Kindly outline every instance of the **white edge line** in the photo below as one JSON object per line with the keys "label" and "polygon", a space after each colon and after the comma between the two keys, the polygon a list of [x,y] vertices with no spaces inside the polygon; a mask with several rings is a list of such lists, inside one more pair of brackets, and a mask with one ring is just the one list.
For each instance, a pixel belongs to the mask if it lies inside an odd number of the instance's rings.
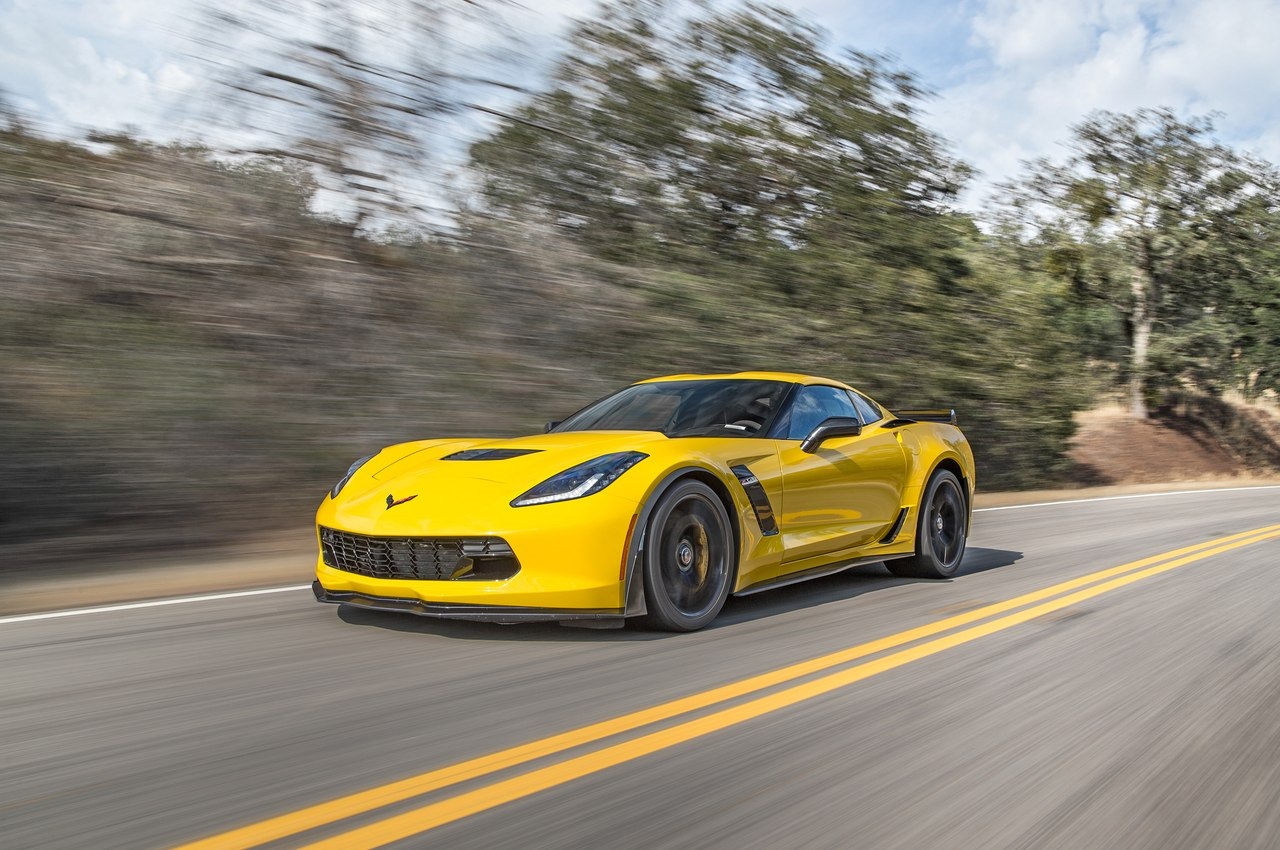
{"label": "white edge line", "polygon": [[310,584],[297,585],[173,598],[110,605],[39,613],[0,617],[0,625],[11,623],[52,619],[89,614],[102,613],[157,607],[196,602],[220,600],[310,589]]}
{"label": "white edge line", "polygon": [[[309,584],[278,587],[154,600],[95,607],[0,617],[0,625],[13,623],[44,620],[99,613],[105,613],[189,603],[246,597],[310,589]],[[982,508],[976,508],[974,512],[996,511],[1117,500],[1174,496],[1180,495],[1279,489],[1280,485],[1260,485],[1254,486],[1121,495]]]}
{"label": "white edge line", "polygon": [[973,512],[995,511],[1052,506],[1093,502],[1199,494],[1261,490],[1280,489],[1280,485],[1258,485],[1254,486],[1223,488],[1214,488],[1165,492],[1133,494],[1063,500],[981,508],[975,508]]}

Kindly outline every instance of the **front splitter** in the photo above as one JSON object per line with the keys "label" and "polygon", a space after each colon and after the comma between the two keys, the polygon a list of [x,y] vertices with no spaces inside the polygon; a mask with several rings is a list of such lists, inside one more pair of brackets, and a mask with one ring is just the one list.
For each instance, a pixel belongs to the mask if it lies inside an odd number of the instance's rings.
{"label": "front splitter", "polygon": [[317,601],[335,604],[345,604],[370,610],[393,611],[442,619],[466,620],[504,624],[577,620],[601,620],[622,618],[623,609],[560,609],[437,603],[414,599],[378,596],[354,592],[329,591],[317,580],[311,585]]}

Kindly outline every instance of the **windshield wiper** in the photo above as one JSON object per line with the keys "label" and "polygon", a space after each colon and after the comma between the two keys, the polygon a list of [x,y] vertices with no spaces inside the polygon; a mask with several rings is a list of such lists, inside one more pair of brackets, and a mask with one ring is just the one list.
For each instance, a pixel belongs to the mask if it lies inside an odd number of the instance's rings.
{"label": "windshield wiper", "polygon": [[753,433],[744,427],[728,424],[719,424],[663,433],[670,437],[715,436],[749,436]]}

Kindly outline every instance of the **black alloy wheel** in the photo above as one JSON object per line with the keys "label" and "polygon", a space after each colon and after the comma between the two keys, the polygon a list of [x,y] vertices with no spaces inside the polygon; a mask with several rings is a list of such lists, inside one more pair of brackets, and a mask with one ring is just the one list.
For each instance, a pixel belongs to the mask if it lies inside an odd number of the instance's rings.
{"label": "black alloy wheel", "polygon": [[707,485],[695,480],[686,480],[677,483],[661,496],[647,526],[643,557],[643,577],[649,625],[669,631],[694,631],[710,623],[720,611],[727,597],[735,563],[733,535],[728,514],[717,496]]}
{"label": "black alloy wheel", "polygon": [[961,483],[954,474],[946,470],[938,470],[930,480],[920,506],[916,542],[916,553],[913,557],[888,561],[886,565],[892,573],[898,576],[942,579],[952,577],[957,572],[963,557],[967,540],[968,514]]}

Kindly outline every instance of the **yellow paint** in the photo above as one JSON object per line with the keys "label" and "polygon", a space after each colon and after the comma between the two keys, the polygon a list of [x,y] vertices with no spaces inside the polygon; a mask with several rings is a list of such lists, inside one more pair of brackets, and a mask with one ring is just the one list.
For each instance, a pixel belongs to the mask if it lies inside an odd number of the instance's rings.
{"label": "yellow paint", "polygon": [[1280,533],[1280,524],[1222,537],[1099,571],[997,603],[693,695],[552,736],[312,806],[186,845],[177,850],[237,850],[254,847],[502,770],[747,695],[862,658],[1041,601],[1174,558],[1193,555],[1193,559],[1215,554],[1224,545],[1243,545]]}
{"label": "yellow paint", "polygon": [[[624,610],[626,577],[619,577],[615,553],[622,551],[631,519],[651,502],[660,484],[681,471],[708,475],[721,482],[741,534],[735,590],[787,574],[849,559],[912,553],[915,543],[914,524],[890,544],[877,544],[903,505],[915,507],[926,479],[944,458],[960,464],[972,495],[975,479],[973,456],[963,436],[952,426],[935,423],[910,425],[910,445],[899,445],[901,429],[886,433],[871,425],[862,436],[834,442],[832,448],[812,455],[798,451],[799,441],[738,437],[668,438],[658,432],[596,431],[539,434],[507,439],[432,440],[389,446],[358,470],[335,499],[326,496],[316,514],[317,525],[371,536],[501,537],[510,544],[522,566],[517,576],[500,581],[435,581],[371,578],[330,568],[317,558],[316,577],[327,590],[439,603],[557,609]],[[574,500],[515,508],[509,503],[537,484],[579,463],[620,451],[641,451],[649,456],[599,493]],[[746,495],[729,467],[746,462],[766,490],[783,530],[781,536],[763,537]],[[499,461],[445,461],[444,456],[474,448],[532,449],[534,453]],[[760,379],[848,387],[827,379],[787,373],[755,372],[702,378]],[[858,504],[857,515],[815,518],[814,511],[853,511]],[[860,445],[877,447],[865,458],[858,458],[852,449]],[[412,496],[413,500],[388,509],[386,499]],[[696,376],[671,376],[651,381],[678,380]]]}
{"label": "yellow paint", "polygon": [[871,428],[858,435],[831,439],[812,454],[804,452],[796,441],[790,441],[780,449],[780,462],[786,471],[784,497],[780,519],[787,563],[852,549],[860,550],[875,544],[892,525],[902,507],[904,483],[908,476],[907,457],[898,440],[898,431]]}
{"label": "yellow paint", "polygon": [[305,850],[351,850],[380,847],[539,792],[806,701],[901,666],[1012,627],[1141,580],[1214,555],[1280,536],[1280,531],[1271,531],[1121,576],[1089,588],[808,682],[655,732],[455,796],[306,846]]}

